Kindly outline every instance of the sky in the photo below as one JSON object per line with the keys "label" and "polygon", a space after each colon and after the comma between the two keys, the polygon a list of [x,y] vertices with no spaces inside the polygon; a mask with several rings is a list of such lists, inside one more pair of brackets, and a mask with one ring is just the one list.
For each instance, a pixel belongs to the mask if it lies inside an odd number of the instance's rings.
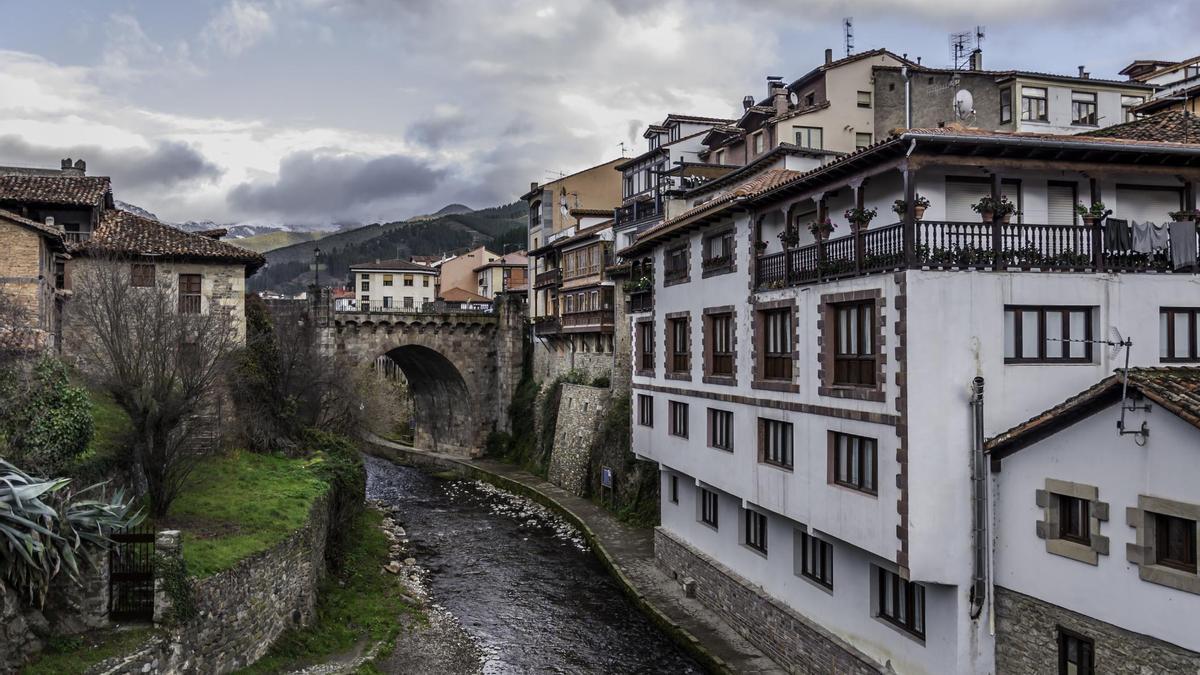
{"label": "sky", "polygon": [[1200,30],[1200,4],[1191,0],[879,0],[473,0],[145,0],[0,0],[0,165],[58,167],[61,157],[84,158],[90,175],[110,175],[117,198],[149,209],[167,221],[203,220],[304,225],[388,221],[433,211],[453,201],[477,208],[513,201],[538,182],[613,159],[643,151],[642,129],[671,113],[734,117],[745,94],[765,95],[767,74],[795,79],[820,63],[827,46],[844,56],[841,18],[854,17],[854,51],[885,47],[937,67],[950,64],[949,33],[985,26],[984,67],[1073,73],[1084,64],[1094,77],[1112,77],[1134,58],[1183,59],[1200,51],[1192,37]]}

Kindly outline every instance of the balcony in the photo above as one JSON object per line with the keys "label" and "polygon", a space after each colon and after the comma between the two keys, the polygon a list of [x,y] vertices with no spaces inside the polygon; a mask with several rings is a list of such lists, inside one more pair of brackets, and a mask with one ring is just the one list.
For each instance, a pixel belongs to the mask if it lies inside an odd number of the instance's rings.
{"label": "balcony", "polygon": [[614,215],[614,227],[618,228],[654,218],[661,218],[664,210],[660,201],[655,200],[635,201],[629,204],[616,208]]}
{"label": "balcony", "polygon": [[571,313],[562,315],[562,332],[566,333],[587,332],[595,332],[612,333],[614,325],[614,314],[612,309],[605,309]]}
{"label": "balcony", "polygon": [[541,316],[534,318],[534,333],[538,336],[547,336],[558,335],[561,329],[561,325],[558,317],[552,316]]}
{"label": "balcony", "polygon": [[1103,226],[917,221],[907,242],[903,224],[898,223],[759,257],[756,269],[756,284],[759,290],[801,285],[904,268],[1076,272],[1171,272],[1170,247],[1150,253],[1108,249],[1104,242]]}
{"label": "balcony", "polygon": [[540,272],[536,275],[534,289],[540,289],[555,286],[561,284],[562,272],[559,267],[554,269]]}
{"label": "balcony", "polygon": [[63,238],[66,243],[73,244],[79,244],[90,240],[92,232],[90,231],[67,231],[63,233]]}
{"label": "balcony", "polygon": [[635,290],[630,292],[630,296],[628,312],[633,313],[652,311],[653,307],[653,288],[647,288],[645,289]]}

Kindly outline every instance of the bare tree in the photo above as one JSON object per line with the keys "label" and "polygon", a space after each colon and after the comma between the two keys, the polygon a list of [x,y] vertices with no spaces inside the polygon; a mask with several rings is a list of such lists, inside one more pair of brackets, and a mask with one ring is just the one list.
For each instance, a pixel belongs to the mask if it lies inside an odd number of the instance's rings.
{"label": "bare tree", "polygon": [[6,366],[28,354],[38,343],[37,317],[28,304],[21,301],[18,289],[0,281],[0,367]]}
{"label": "bare tree", "polygon": [[206,312],[181,296],[173,283],[156,275],[149,286],[133,286],[130,260],[113,257],[82,259],[73,272],[75,294],[70,307],[70,326],[78,346],[81,370],[112,396],[131,418],[133,430],[132,461],[135,476],[144,478],[154,516],[164,516],[202,451],[187,441],[204,423],[205,408],[214,405],[229,365],[229,355],[237,346],[236,326],[229,310],[209,301]]}

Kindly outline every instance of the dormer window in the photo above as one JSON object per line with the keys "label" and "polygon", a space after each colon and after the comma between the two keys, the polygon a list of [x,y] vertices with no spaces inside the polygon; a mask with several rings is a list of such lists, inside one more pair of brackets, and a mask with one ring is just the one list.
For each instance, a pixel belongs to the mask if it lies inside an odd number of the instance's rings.
{"label": "dormer window", "polygon": [[649,149],[652,150],[658,148],[660,143],[660,136],[656,134],[649,138]]}

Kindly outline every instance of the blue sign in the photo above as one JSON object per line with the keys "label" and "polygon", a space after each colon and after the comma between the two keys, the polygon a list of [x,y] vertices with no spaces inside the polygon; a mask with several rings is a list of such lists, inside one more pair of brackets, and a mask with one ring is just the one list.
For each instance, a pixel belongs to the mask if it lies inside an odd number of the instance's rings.
{"label": "blue sign", "polygon": [[613,470],[609,467],[601,467],[601,483],[602,487],[613,488]]}

